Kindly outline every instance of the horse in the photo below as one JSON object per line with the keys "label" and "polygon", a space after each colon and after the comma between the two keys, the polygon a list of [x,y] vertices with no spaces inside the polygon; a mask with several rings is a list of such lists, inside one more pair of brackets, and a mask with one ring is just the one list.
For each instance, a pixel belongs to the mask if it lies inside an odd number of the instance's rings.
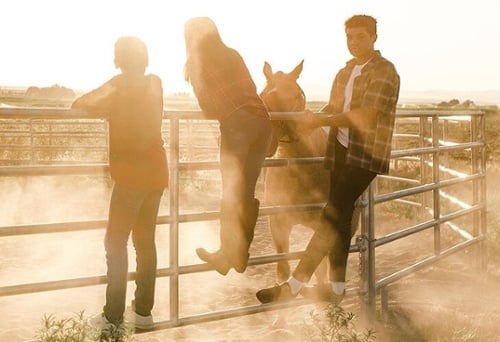
{"label": "horse", "polygon": [[[325,169],[321,163],[300,165],[294,164],[283,167],[270,167],[266,168],[264,188],[264,200],[267,205],[283,205],[317,203],[326,202],[329,188],[329,171]],[[297,122],[293,120],[273,120],[273,132],[271,144],[267,157],[283,158],[324,157],[327,143],[327,134],[323,128],[316,128],[306,133],[297,129]],[[265,61],[263,71],[267,83],[260,95],[269,112],[301,112],[305,110],[306,104],[306,98],[304,92],[297,82],[303,67],[303,59],[292,71],[287,73],[280,71],[274,73],[269,63]],[[290,236],[293,225],[298,224],[313,228],[320,222],[320,212],[288,212],[271,215],[270,220],[271,233],[277,253],[288,253],[290,246]],[[277,264],[277,278],[279,282],[286,281],[290,275],[290,267],[287,260],[279,260]],[[326,282],[326,258],[315,273],[318,282]]]}

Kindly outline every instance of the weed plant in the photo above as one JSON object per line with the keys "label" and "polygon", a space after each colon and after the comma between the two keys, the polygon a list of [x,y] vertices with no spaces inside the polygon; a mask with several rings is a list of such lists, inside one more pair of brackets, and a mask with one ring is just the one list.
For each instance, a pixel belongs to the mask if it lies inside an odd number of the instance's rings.
{"label": "weed plant", "polygon": [[113,324],[108,324],[102,329],[94,326],[90,323],[89,319],[84,316],[84,312],[82,311],[69,318],[58,319],[52,314],[48,315],[44,315],[42,322],[42,327],[35,338],[36,342],[93,342],[97,341],[104,342],[126,342],[133,341],[133,327],[123,324],[117,326]]}
{"label": "weed plant", "polygon": [[310,314],[310,320],[305,324],[305,328],[303,331],[303,341],[326,342],[367,342],[376,341],[375,332],[372,330],[367,330],[364,332],[357,331],[354,321],[356,317],[353,313],[346,311],[338,305],[329,304],[323,309],[323,313],[319,313],[314,309]]}

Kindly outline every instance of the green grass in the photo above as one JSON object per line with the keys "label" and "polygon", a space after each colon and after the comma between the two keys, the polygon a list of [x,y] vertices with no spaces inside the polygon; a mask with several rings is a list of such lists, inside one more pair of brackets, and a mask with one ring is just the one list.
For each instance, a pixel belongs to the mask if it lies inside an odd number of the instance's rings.
{"label": "green grass", "polygon": [[124,342],[133,341],[133,335],[134,331],[133,327],[123,324],[119,326],[109,324],[102,330],[94,326],[90,323],[89,318],[85,317],[84,312],[82,311],[72,316],[64,318],[57,318],[52,314],[43,316],[42,325],[35,338],[37,342],[92,342],[96,341],[109,342]]}

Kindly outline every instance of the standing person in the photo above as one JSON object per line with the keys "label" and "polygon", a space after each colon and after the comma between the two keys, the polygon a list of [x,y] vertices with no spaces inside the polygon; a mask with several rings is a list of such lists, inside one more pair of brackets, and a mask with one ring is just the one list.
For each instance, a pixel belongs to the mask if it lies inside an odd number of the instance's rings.
{"label": "standing person", "polygon": [[127,243],[131,231],[137,260],[135,297],[128,320],[140,329],[148,329],[154,327],[151,312],[154,302],[157,260],[155,240],[156,223],[161,197],[168,184],[168,166],[161,133],[163,110],[163,97],[162,82],[158,76],[151,74],[145,75],[145,70],[148,65],[148,52],[145,43],[136,37],[126,36],[118,39],[114,47],[114,64],[121,72],[98,88],[75,100],[71,107],[89,111],[109,114],[109,154],[110,174],[114,181],[109,210],[109,217],[105,235],[105,244],[107,267],[107,276],[106,299],[102,314],[93,319],[94,323],[102,326],[109,322],[117,325],[122,323],[125,307],[128,268]]}
{"label": "standing person", "polygon": [[186,49],[185,78],[192,86],[200,107],[205,117],[219,120],[221,134],[220,157],[222,184],[220,248],[213,254],[200,247],[196,251],[198,256],[221,274],[225,275],[232,267],[239,272],[244,272],[248,263],[250,245],[252,241],[260,203],[255,197],[255,187],[271,139],[272,127],[267,110],[257,93],[256,87],[242,58],[237,51],[225,45],[214,22],[208,17],[195,17],[185,23],[184,30]]}
{"label": "standing person", "polygon": [[[350,241],[352,237],[351,226],[355,201],[367,188],[376,175],[388,173],[396,106],[399,95],[400,78],[393,64],[382,56],[374,47],[377,37],[376,19],[366,15],[355,15],[344,22],[348,49],[353,57],[336,75],[331,91],[329,102],[322,111],[332,114],[327,116],[316,116],[309,113],[306,117],[305,123],[311,128],[323,126],[330,126],[325,162],[326,168],[330,169],[330,188],[328,200],[322,212],[322,225],[315,232],[308,244],[305,251],[292,275],[286,282],[259,291],[255,294],[261,303],[292,299],[300,292],[306,297],[338,303],[343,299],[345,292],[345,280]],[[304,287],[323,257],[328,254],[330,263],[329,284]]]}

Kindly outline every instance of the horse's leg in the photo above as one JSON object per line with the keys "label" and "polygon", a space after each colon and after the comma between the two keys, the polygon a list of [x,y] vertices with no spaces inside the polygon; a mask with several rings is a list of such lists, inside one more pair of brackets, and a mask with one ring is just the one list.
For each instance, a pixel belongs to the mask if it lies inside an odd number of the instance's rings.
{"label": "horse's leg", "polygon": [[[270,227],[273,240],[277,253],[288,253],[290,245],[289,240],[290,235],[291,231],[291,225],[287,223],[286,217],[281,214],[277,214],[270,217]],[[290,268],[288,260],[281,260],[277,262],[277,279],[280,283],[285,281],[289,278],[290,274]]]}

